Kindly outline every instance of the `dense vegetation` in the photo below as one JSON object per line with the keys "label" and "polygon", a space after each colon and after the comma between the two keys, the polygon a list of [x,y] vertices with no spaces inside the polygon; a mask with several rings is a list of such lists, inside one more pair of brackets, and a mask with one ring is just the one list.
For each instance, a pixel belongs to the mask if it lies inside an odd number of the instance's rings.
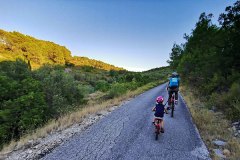
{"label": "dense vegetation", "polygon": [[204,13],[201,14],[198,22],[190,35],[185,35],[186,43],[180,45],[174,44],[170,57],[169,63],[172,68],[176,69],[180,72],[184,82],[189,85],[192,89],[197,91],[200,96],[207,101],[209,107],[215,107],[218,109],[223,111],[230,119],[235,120],[240,119],[240,97],[239,99],[240,91],[240,1],[237,1],[234,5],[226,8],[225,13],[222,13],[219,17],[219,26],[212,24],[211,19],[213,15],[211,14],[207,15]]}
{"label": "dense vegetation", "polygon": [[92,66],[100,69],[109,70],[123,70],[123,68],[116,67],[112,65],[99,61],[94,60],[84,57],[72,57],[70,51],[66,47],[58,45],[52,42],[40,40],[34,38],[27,35],[22,34],[18,32],[7,32],[0,29],[0,61],[9,60],[15,60],[18,58],[22,59],[27,62],[28,62],[32,69],[36,69],[40,67],[45,64],[52,64],[65,65],[74,66],[72,65],[81,66]]}
{"label": "dense vegetation", "polygon": [[107,71],[88,66],[84,66],[78,67],[74,66],[52,65],[44,65],[40,68],[35,70],[31,70],[31,66],[20,58],[15,61],[4,61],[0,62],[0,124],[0,148],[6,143],[13,139],[19,139],[22,135],[26,134],[43,125],[51,119],[56,119],[65,114],[76,110],[84,106],[87,102],[92,93],[101,93],[98,101],[102,101],[119,96],[126,93],[127,91],[134,90],[150,82],[158,81],[160,79],[166,79],[166,77],[170,72],[168,67],[158,68],[157,69],[144,72],[130,72],[123,70],[118,71],[114,70]]}
{"label": "dense vegetation", "polygon": [[157,68],[146,72],[130,72],[118,67],[99,61],[90,59],[86,57],[72,57],[70,51],[64,47],[48,41],[39,40],[27,35],[22,34],[18,32],[7,32],[0,29],[0,120],[0,149],[5,144],[12,140],[16,140],[25,134],[27,134],[42,126],[51,119],[57,119],[63,115],[81,108],[92,99],[92,95],[97,95],[97,101],[102,101],[120,96],[129,91],[134,90],[148,83],[157,81],[161,79],[165,79],[170,72],[168,67]]}

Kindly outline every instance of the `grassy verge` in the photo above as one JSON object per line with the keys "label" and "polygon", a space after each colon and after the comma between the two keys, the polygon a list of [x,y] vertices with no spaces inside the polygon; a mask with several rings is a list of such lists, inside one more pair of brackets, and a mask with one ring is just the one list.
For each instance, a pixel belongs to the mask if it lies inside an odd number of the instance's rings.
{"label": "grassy verge", "polygon": [[221,139],[227,142],[227,145],[223,148],[230,150],[230,155],[226,158],[233,159],[240,159],[240,142],[239,138],[234,137],[231,128],[231,123],[225,117],[221,112],[214,112],[209,110],[205,107],[204,103],[199,100],[200,99],[195,96],[194,96],[193,92],[189,90],[186,86],[182,86],[181,89],[182,96],[183,96],[189,108],[192,115],[193,119],[199,130],[200,134],[208,148],[213,159],[218,159],[214,154],[213,149],[217,149],[217,148],[212,142],[217,139]]}
{"label": "grassy verge", "polygon": [[153,82],[143,86],[133,91],[129,91],[125,94],[115,98],[103,101],[101,101],[95,100],[95,102],[91,101],[92,102],[82,107],[78,110],[63,116],[57,120],[53,120],[48,123],[44,126],[43,127],[36,130],[34,132],[21,137],[19,141],[13,141],[9,144],[4,146],[0,153],[1,154],[6,154],[16,149],[19,149],[23,147],[31,140],[33,140],[33,141],[37,139],[46,137],[46,136],[55,132],[58,131],[65,129],[73,125],[73,124],[82,122],[85,117],[90,114],[94,114],[103,110],[105,110],[113,106],[115,106],[119,105],[124,101],[137,95],[152,88],[157,86],[160,84],[166,82],[162,80],[162,81]]}

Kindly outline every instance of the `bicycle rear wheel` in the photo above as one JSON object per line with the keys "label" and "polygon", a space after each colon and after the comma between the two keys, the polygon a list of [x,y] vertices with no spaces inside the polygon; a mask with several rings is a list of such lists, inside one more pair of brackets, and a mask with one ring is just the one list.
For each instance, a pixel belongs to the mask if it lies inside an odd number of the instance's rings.
{"label": "bicycle rear wheel", "polygon": [[[155,130],[155,139],[158,140],[158,137],[160,133],[160,126],[158,126],[158,123]],[[158,122],[159,123],[159,122]]]}
{"label": "bicycle rear wheel", "polygon": [[171,111],[171,117],[175,116],[174,115],[174,106],[175,108],[174,103],[173,101],[172,107],[170,108],[172,108]]}

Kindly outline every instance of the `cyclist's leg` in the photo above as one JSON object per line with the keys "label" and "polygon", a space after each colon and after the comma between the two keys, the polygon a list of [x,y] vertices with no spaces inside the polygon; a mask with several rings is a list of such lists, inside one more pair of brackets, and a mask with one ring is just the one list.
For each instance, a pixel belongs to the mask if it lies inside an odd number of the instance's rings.
{"label": "cyclist's leg", "polygon": [[162,118],[161,125],[163,129],[164,127],[164,120]]}
{"label": "cyclist's leg", "polygon": [[175,92],[175,100],[178,100],[178,88]]}
{"label": "cyclist's leg", "polygon": [[152,122],[152,124],[155,124],[155,117]]}
{"label": "cyclist's leg", "polygon": [[175,92],[175,103],[177,106],[178,102],[178,87]]}
{"label": "cyclist's leg", "polygon": [[169,93],[168,103],[167,110],[170,110],[171,103],[172,93],[171,89],[169,87],[168,95]]}
{"label": "cyclist's leg", "polygon": [[152,122],[153,124],[157,123],[156,117],[155,114]]}
{"label": "cyclist's leg", "polygon": [[161,132],[164,133],[164,120],[162,118],[161,125]]}

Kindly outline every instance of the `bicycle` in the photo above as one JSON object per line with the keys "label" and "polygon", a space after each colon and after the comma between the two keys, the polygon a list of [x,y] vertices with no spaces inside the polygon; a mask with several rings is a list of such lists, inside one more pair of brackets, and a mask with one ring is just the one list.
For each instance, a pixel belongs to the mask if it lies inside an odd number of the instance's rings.
{"label": "bicycle", "polygon": [[175,116],[174,115],[175,105],[175,97],[173,92],[172,95],[170,102],[171,104],[171,117]]}
{"label": "bicycle", "polygon": [[[171,99],[168,99],[168,103],[170,100],[170,108],[169,106],[167,110],[170,110],[171,108],[171,117],[175,117],[174,116],[175,105],[177,105],[177,102],[175,100],[175,95],[178,93],[175,93],[179,91],[175,89],[177,88],[173,89],[171,89]],[[167,88],[168,93],[169,92],[169,88]]]}
{"label": "bicycle", "polygon": [[155,140],[158,140],[158,137],[162,129],[161,122],[162,122],[162,118],[156,118],[154,119],[155,131]]}

